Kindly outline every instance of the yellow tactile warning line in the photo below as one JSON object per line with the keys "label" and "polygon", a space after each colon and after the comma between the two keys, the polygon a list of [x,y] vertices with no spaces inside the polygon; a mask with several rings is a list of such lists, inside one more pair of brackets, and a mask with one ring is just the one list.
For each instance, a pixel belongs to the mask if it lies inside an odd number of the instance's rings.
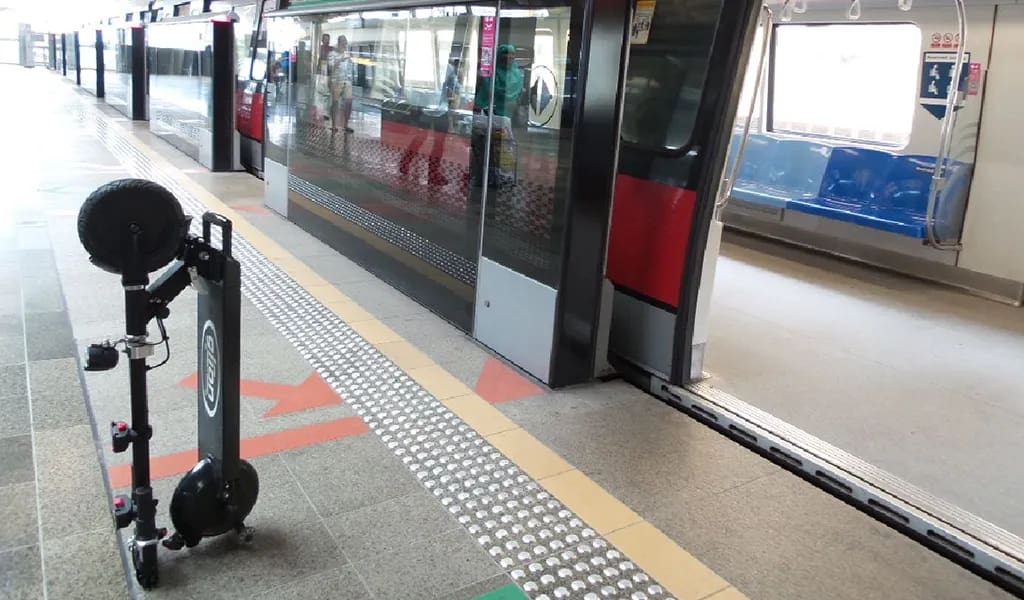
{"label": "yellow tactile warning line", "polygon": [[176,168],[143,140],[118,123],[136,142],[136,147],[210,209],[230,219],[239,233],[259,251],[384,354],[530,476],[660,583],[679,600],[742,600],[746,597],[664,534],[502,413],[368,312],[263,233],[205,188]]}

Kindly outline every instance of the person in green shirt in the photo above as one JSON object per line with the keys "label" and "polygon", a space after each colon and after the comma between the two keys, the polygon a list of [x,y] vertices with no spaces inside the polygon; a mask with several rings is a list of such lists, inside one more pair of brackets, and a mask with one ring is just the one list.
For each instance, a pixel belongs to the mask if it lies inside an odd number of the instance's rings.
{"label": "person in green shirt", "polygon": [[[522,71],[515,62],[516,54],[515,46],[510,44],[504,44],[498,47],[496,63],[493,70],[494,88],[494,107],[493,114],[499,116],[512,117],[518,106],[520,97],[523,91],[524,76]],[[474,103],[476,109],[485,110],[490,107],[491,82],[492,76],[478,78]]]}

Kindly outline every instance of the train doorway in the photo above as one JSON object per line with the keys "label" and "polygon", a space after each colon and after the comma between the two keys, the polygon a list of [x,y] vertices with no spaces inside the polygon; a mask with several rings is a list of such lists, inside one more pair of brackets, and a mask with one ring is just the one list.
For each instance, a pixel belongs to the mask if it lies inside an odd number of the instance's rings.
{"label": "train doorway", "polygon": [[651,386],[703,419],[809,477],[824,488],[1008,586],[1024,571],[1024,523],[1015,507],[1024,479],[1015,457],[1023,452],[1019,365],[1024,363],[1024,324],[1019,307],[1022,273],[1013,266],[1018,245],[996,222],[1021,222],[1015,207],[999,202],[993,192],[1019,145],[1004,132],[1016,118],[1006,113],[1019,85],[1000,76],[999,64],[1021,48],[1009,32],[1021,23],[1015,7],[870,2],[774,3],[755,38],[731,139],[716,216],[724,231],[712,270],[709,245],[702,278],[708,302],[706,338],[694,337],[692,346],[706,341],[704,361],[690,360],[688,373],[672,372]]}

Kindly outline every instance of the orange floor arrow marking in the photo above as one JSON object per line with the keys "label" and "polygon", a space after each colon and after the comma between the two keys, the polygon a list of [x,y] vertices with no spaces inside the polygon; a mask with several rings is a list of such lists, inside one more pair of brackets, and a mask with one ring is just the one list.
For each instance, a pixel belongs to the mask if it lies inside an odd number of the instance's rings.
{"label": "orange floor arrow marking", "polygon": [[[271,383],[244,379],[240,381],[240,394],[244,397],[254,397],[275,400],[276,404],[269,409],[262,415],[264,418],[326,406],[341,404],[342,400],[337,394],[315,371],[301,383],[297,385]],[[197,386],[198,377],[195,372],[184,379],[178,384],[193,389]]]}
{"label": "orange floor arrow marking", "polygon": [[[361,418],[352,416],[325,422],[308,425],[257,436],[241,440],[240,448],[241,458],[247,459],[312,445],[332,440],[368,432],[368,428]],[[185,451],[165,455],[155,456],[150,460],[151,479],[155,480],[185,473],[193,467],[198,460],[198,449],[192,448]],[[120,464],[110,467],[109,472],[111,487],[115,489],[131,486],[131,464]]]}
{"label": "orange floor arrow marking", "polygon": [[488,356],[475,386],[475,392],[488,402],[494,404],[542,394],[543,390],[528,379],[498,359]]}

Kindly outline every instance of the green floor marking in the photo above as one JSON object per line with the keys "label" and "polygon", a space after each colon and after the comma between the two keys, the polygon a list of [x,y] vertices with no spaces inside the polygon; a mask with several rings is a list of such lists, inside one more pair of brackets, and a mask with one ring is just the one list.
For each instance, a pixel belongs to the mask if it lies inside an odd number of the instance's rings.
{"label": "green floor marking", "polygon": [[528,598],[520,589],[516,584],[508,584],[477,597],[473,600],[528,600]]}

